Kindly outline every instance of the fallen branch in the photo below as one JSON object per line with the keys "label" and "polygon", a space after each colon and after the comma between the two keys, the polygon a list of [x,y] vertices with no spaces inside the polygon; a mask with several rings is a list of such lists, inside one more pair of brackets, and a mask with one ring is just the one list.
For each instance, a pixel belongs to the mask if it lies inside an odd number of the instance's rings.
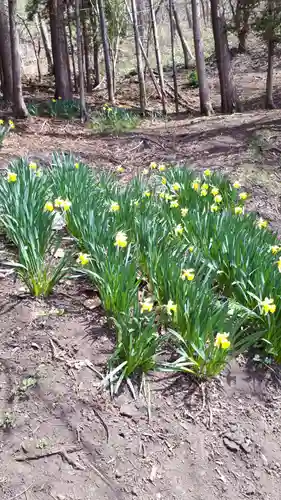
{"label": "fallen branch", "polygon": [[56,455],[60,455],[62,459],[63,459],[69,463],[69,465],[70,465],[76,469],[81,470],[85,470],[85,467],[81,465],[81,464],[69,457],[68,453],[71,453],[76,452],[81,450],[81,448],[73,447],[66,450],[62,448],[57,449],[53,450],[39,451],[36,453],[32,455],[29,454],[16,456],[15,459],[16,461],[21,462],[36,460],[46,457],[48,457]]}

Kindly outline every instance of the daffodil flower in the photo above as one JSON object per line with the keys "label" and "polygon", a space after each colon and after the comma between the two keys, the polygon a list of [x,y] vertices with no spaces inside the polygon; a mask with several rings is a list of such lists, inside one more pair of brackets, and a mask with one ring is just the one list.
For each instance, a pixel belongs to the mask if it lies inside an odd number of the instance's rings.
{"label": "daffodil flower", "polygon": [[204,172],[205,177],[209,177],[213,174],[212,173],[210,169],[206,169]]}
{"label": "daffodil flower", "polygon": [[17,181],[17,174],[13,172],[10,172],[10,170],[7,174],[7,179],[9,183],[13,183]]}
{"label": "daffodil flower", "polygon": [[211,193],[214,197],[215,196],[219,194],[219,189],[217,187],[213,187],[211,191]]}
{"label": "daffodil flower", "polygon": [[188,247],[188,250],[191,254],[194,250],[194,247],[195,246],[191,245]]}
{"label": "daffodil flower", "polygon": [[267,228],[268,226],[268,221],[267,221],[262,218],[260,218],[257,222],[257,224],[258,228],[263,229]]}
{"label": "daffodil flower", "polygon": [[53,103],[56,103],[57,101],[54,97],[52,100]]}
{"label": "daffodil flower", "polygon": [[4,125],[4,120],[2,119],[0,119],[0,124],[1,126]]}
{"label": "daffodil flower", "polygon": [[247,192],[241,192],[239,195],[239,199],[242,200],[247,200],[248,196],[249,196]]}
{"label": "daffodil flower", "polygon": [[208,190],[209,189],[209,185],[207,183],[203,183],[201,186],[201,189]]}
{"label": "daffodil flower", "polygon": [[242,188],[241,187],[241,186],[240,182],[236,181],[233,183],[233,188],[238,189]]}
{"label": "daffodil flower", "polygon": [[63,202],[62,206],[64,210],[65,211],[69,211],[71,207],[72,203],[68,200],[63,200]]}
{"label": "daffodil flower", "polygon": [[87,265],[89,263],[90,257],[88,254],[83,253],[79,253],[77,260],[77,263],[83,266]]}
{"label": "daffodil flower", "polygon": [[160,172],[164,172],[166,169],[166,165],[162,164],[160,165],[159,165],[158,169]]}
{"label": "daffodil flower", "polygon": [[149,170],[146,168],[144,168],[142,173],[144,174],[142,175],[148,175],[149,174]]}
{"label": "daffodil flower", "polygon": [[179,204],[177,200],[174,200],[170,202],[170,207],[173,208],[178,208],[179,206]]}
{"label": "daffodil flower", "polygon": [[127,247],[128,243],[128,239],[126,233],[122,231],[120,231],[116,234],[115,238],[115,242],[114,245],[119,248],[123,248]]}
{"label": "daffodil flower", "polygon": [[200,196],[202,197],[206,197],[208,193],[209,192],[205,189],[201,189]]}
{"label": "daffodil flower", "polygon": [[164,192],[160,192],[159,194],[159,198],[164,199],[165,197],[165,193]]}
{"label": "daffodil flower", "polygon": [[210,208],[211,212],[213,213],[218,211],[219,210],[219,206],[215,204],[212,204]]}
{"label": "daffodil flower", "polygon": [[182,280],[186,280],[190,281],[194,280],[195,274],[195,273],[194,269],[190,268],[191,269],[183,269],[182,271],[181,278]]}
{"label": "daffodil flower", "polygon": [[112,212],[116,212],[120,210],[120,206],[117,202],[113,202],[110,207],[110,211]]}
{"label": "daffodil flower", "polygon": [[161,178],[161,183],[164,185],[168,184],[167,183],[167,179],[164,177]]}
{"label": "daffodil flower", "polygon": [[165,194],[165,200],[167,201],[171,201],[173,198],[174,197],[170,194]]}
{"label": "daffodil flower", "polygon": [[269,313],[273,314],[276,310],[276,306],[274,302],[274,299],[266,297],[265,298],[260,304],[262,307],[262,312],[265,316],[266,315]]}
{"label": "daffodil flower", "polygon": [[62,207],[64,202],[64,200],[60,198],[57,198],[56,200],[55,198],[54,205],[57,209],[58,208]]}
{"label": "daffodil flower", "polygon": [[33,162],[31,162],[30,161],[29,166],[30,169],[35,171],[36,169],[37,171],[37,164]]}
{"label": "daffodil flower", "polygon": [[15,125],[13,121],[11,120],[8,121],[9,126],[11,129],[15,129]]}
{"label": "daffodil flower", "polygon": [[270,247],[270,250],[273,255],[275,255],[281,251],[281,247],[277,245],[274,245]]}
{"label": "daffodil flower", "polygon": [[75,169],[79,169],[80,165],[77,161],[74,165]]}
{"label": "daffodil flower", "polygon": [[171,300],[169,300],[166,306],[166,309],[169,316],[172,316],[173,312],[175,315],[177,311],[177,305]]}
{"label": "daffodil flower", "polygon": [[194,180],[191,185],[192,189],[196,191],[198,191],[200,187],[200,181],[198,180]]}
{"label": "daffodil flower", "polygon": [[234,211],[235,215],[239,215],[243,214],[244,210],[243,207],[239,206],[236,206],[234,209]]}
{"label": "daffodil flower", "polygon": [[179,183],[175,183],[172,185],[172,189],[175,191],[179,191],[181,186],[180,185]]}
{"label": "daffodil flower", "polygon": [[151,197],[151,192],[150,191],[146,191],[142,194],[144,194],[144,196],[148,198]]}
{"label": "daffodil flower", "polygon": [[145,299],[145,301],[143,302],[141,302],[141,313],[147,312],[151,312],[153,308],[153,303],[151,299]]}
{"label": "daffodil flower", "polygon": [[214,196],[214,200],[216,204],[221,203],[222,201],[222,196],[220,194],[216,194],[218,195]]}
{"label": "daffodil flower", "polygon": [[52,202],[51,201],[47,201],[45,204],[44,209],[45,212],[53,212],[54,208],[54,206]]}
{"label": "daffodil flower", "polygon": [[182,217],[185,217],[188,213],[189,209],[187,208],[183,208],[182,207],[181,212]]}
{"label": "daffodil flower", "polygon": [[214,343],[215,347],[224,349],[228,349],[230,346],[230,341],[228,340],[229,334],[230,333],[217,333],[216,338]]}
{"label": "daffodil flower", "polygon": [[156,169],[157,169],[157,163],[153,162],[151,162],[150,165],[150,169],[153,169],[151,170]]}
{"label": "daffodil flower", "polygon": [[140,201],[136,200],[135,199],[134,204],[136,207],[139,206],[139,202]]}
{"label": "daffodil flower", "polygon": [[184,229],[182,225],[180,224],[179,224],[175,227],[174,232],[175,230],[175,235],[178,236],[183,234]]}
{"label": "daffodil flower", "polygon": [[122,167],[121,165],[117,167],[116,170],[117,173],[124,173],[125,171],[124,167]]}

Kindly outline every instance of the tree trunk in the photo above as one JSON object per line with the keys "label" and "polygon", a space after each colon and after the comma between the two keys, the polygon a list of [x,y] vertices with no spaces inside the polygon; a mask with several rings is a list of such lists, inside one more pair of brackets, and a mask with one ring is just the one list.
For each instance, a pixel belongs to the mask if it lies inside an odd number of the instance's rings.
{"label": "tree trunk", "polygon": [[81,29],[80,10],[80,0],[75,0],[75,9],[76,25],[77,47],[77,54],[79,74],[79,79],[80,101],[80,114],[81,122],[84,122],[86,118],[86,106],[85,99],[84,76],[83,62],[82,43]]}
{"label": "tree trunk", "polygon": [[9,8],[10,39],[11,41],[12,68],[13,76],[13,103],[14,113],[17,118],[25,118],[29,115],[23,98],[21,79],[21,65],[19,43],[19,39],[17,29],[16,16],[17,4],[17,0],[9,0],[8,4]]}
{"label": "tree trunk", "polygon": [[33,48],[37,66],[38,80],[40,84],[42,80],[42,75],[40,61],[40,45],[39,43],[39,48],[37,49],[33,34],[31,32],[29,28],[28,24],[23,17],[18,14],[17,15],[19,19],[20,19],[24,26],[28,34]]}
{"label": "tree trunk", "polygon": [[175,8],[174,2],[172,2],[173,15],[174,17],[176,29],[180,39],[182,47],[184,58],[184,65],[185,69],[188,69],[189,65],[189,61],[193,59],[193,56],[183,35],[179,20],[179,18],[177,12]]}
{"label": "tree trunk", "polygon": [[99,34],[97,19],[97,14],[94,10],[91,2],[90,11],[90,21],[92,29],[93,43],[93,54],[94,76],[94,85],[95,87],[99,85],[100,83],[100,74],[99,53],[100,45],[98,36]]}
{"label": "tree trunk", "polygon": [[47,61],[48,71],[49,74],[53,74],[54,70],[53,69],[53,65],[52,52],[50,44],[49,37],[47,29],[46,24],[39,11],[37,15],[38,23],[42,39],[46,57]]}
{"label": "tree trunk", "polygon": [[273,65],[274,53],[275,43],[272,39],[268,39],[268,60],[267,71],[266,90],[266,94],[265,105],[267,109],[274,109],[273,94]]}
{"label": "tree trunk", "polygon": [[213,112],[211,103],[210,99],[210,95],[206,72],[204,54],[204,50],[200,27],[200,15],[199,0],[191,0],[192,6],[193,29],[196,64],[199,86],[199,90],[200,104],[201,114],[204,114],[208,116]]}
{"label": "tree trunk", "polygon": [[159,46],[156,18],[153,4],[153,0],[149,0],[149,3],[151,18],[152,27],[154,40],[155,50],[156,59],[157,63],[157,67],[159,75],[159,79],[162,97],[162,106],[163,114],[167,114],[166,105],[166,99],[164,82],[163,67],[162,68],[161,54]]}
{"label": "tree trunk", "polygon": [[174,9],[173,0],[169,0],[169,15],[170,25],[171,47],[172,56],[173,78],[174,88],[175,110],[177,114],[179,111],[179,98],[178,94],[177,75],[177,69],[175,59],[175,47],[174,24],[173,13]]}
{"label": "tree trunk", "polygon": [[139,82],[140,102],[140,110],[143,115],[145,114],[146,106],[146,97],[145,82],[143,68],[142,58],[140,46],[141,42],[137,22],[137,18],[136,5],[135,0],[131,0],[132,17],[134,34],[135,44],[135,48],[137,63],[138,78]]}
{"label": "tree trunk", "polygon": [[88,11],[84,8],[83,10],[82,25],[83,30],[84,52],[85,62],[86,84],[86,88],[88,93],[92,93],[92,73],[90,61],[90,44],[88,28],[87,21],[87,15]]}
{"label": "tree trunk", "polygon": [[[207,22],[206,17],[206,12],[204,2],[204,0],[201,0],[201,9],[204,22],[204,23],[206,27]],[[200,15],[200,11],[199,9],[199,13]]]}
{"label": "tree trunk", "polygon": [[189,29],[192,29],[192,16],[190,14],[189,7],[186,1],[185,6],[185,8],[187,19]]}
{"label": "tree trunk", "polygon": [[68,3],[67,4],[67,19],[68,35],[70,48],[73,77],[74,85],[74,90],[77,94],[78,90],[78,77],[76,69],[75,59],[75,55],[73,39],[72,30],[71,26],[72,20],[71,16],[70,7]]}
{"label": "tree trunk", "polygon": [[140,39],[143,46],[144,46],[145,25],[144,14],[144,8],[142,0],[136,0],[137,21]]}
{"label": "tree trunk", "polygon": [[105,16],[104,5],[103,0],[98,0],[98,6],[100,22],[100,27],[103,46],[104,54],[104,59],[106,74],[108,97],[109,102],[112,103],[114,102],[114,95],[113,82],[110,61],[110,55],[108,37],[106,21]]}
{"label": "tree trunk", "polygon": [[227,30],[225,20],[222,12],[219,12],[218,0],[211,0],[211,13],[216,56],[220,83],[221,101],[221,109],[222,113],[233,113],[236,105],[235,95],[235,91],[232,79],[230,56],[227,37]]}
{"label": "tree trunk", "polygon": [[1,77],[3,97],[6,102],[13,101],[13,83],[12,62],[9,27],[9,21],[6,9],[3,0],[0,4],[0,57],[2,73],[2,79]]}
{"label": "tree trunk", "polygon": [[60,97],[64,100],[72,100],[72,91],[69,70],[69,60],[68,51],[65,28],[64,11],[64,0],[49,0],[49,9],[51,33],[52,49],[54,61],[55,87],[55,94],[56,98]]}

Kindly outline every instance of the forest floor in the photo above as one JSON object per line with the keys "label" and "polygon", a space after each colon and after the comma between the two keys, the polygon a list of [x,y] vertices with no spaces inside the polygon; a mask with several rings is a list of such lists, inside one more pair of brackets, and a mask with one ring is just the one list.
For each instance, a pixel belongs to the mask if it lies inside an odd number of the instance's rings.
{"label": "forest floor", "polygon": [[[105,364],[113,348],[113,341],[94,290],[83,281],[65,281],[47,301],[36,300],[26,295],[18,281],[0,268],[0,420],[1,500],[109,500],[138,498],[142,500],[234,500],[246,498],[257,500],[279,500],[281,496],[281,388],[278,373],[250,368],[243,358],[237,360],[221,377],[199,386],[186,377],[154,374],[149,377],[150,392],[134,401],[125,390],[112,400],[107,392],[99,390],[100,378],[93,369],[104,372]],[[268,219],[275,230],[280,231],[280,200],[281,110],[265,111],[262,106],[266,68],[259,62],[265,60],[254,52],[238,57],[232,62],[244,111],[230,116],[215,115],[209,118],[194,116],[184,111],[177,118],[170,114],[168,119],[147,119],[134,131],[118,137],[98,136],[77,121],[67,122],[52,119],[32,118],[26,123],[17,122],[15,132],[6,139],[0,154],[0,164],[3,169],[12,158],[24,155],[46,162],[54,151],[70,152],[93,167],[115,168],[119,164],[125,166],[129,178],[152,161],[179,162],[200,170],[210,167],[239,180],[252,195],[249,207]],[[118,97],[121,104],[135,105],[136,85],[132,79],[123,81]],[[213,101],[217,107],[219,103],[217,77],[211,64],[209,68]],[[181,88],[181,92],[198,108],[198,91]],[[281,69],[275,66],[276,104],[280,106],[278,91],[281,86]],[[0,262],[10,257],[7,245],[1,241]],[[101,103],[105,97],[99,92],[95,101]]]}

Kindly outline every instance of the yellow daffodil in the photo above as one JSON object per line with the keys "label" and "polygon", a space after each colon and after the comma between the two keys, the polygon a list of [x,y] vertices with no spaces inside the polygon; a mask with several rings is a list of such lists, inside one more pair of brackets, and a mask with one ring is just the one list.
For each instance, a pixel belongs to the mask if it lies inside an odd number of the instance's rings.
{"label": "yellow daffodil", "polygon": [[141,313],[147,312],[151,312],[153,308],[153,301],[152,303],[151,299],[145,299],[145,301],[143,302],[141,302]]}
{"label": "yellow daffodil", "polygon": [[166,304],[166,309],[169,316],[170,314],[170,317],[173,313],[176,314],[177,310],[177,305],[171,300],[169,300],[167,306]]}
{"label": "yellow daffodil", "polygon": [[166,169],[166,165],[162,164],[160,165],[159,165],[158,169],[160,172],[164,172]]}
{"label": "yellow daffodil", "polygon": [[219,206],[215,204],[212,204],[210,208],[211,212],[213,213],[218,211],[219,210]]}
{"label": "yellow daffodil", "polygon": [[37,164],[33,162],[31,162],[30,161],[29,166],[30,169],[35,171],[36,169],[37,171]]}
{"label": "yellow daffodil", "polygon": [[180,189],[180,184],[179,183],[175,183],[172,185],[172,189],[175,191],[179,191]]}
{"label": "yellow daffodil", "polygon": [[74,165],[75,169],[79,169],[80,166],[79,162],[76,162]]}
{"label": "yellow daffodil", "polygon": [[165,198],[165,193],[164,192],[160,192],[159,195],[160,198],[163,199]]}
{"label": "yellow daffodil", "polygon": [[236,206],[234,209],[234,211],[235,215],[239,215],[243,214],[244,210],[243,207],[239,206]]}
{"label": "yellow daffodil", "polygon": [[55,198],[54,205],[57,209],[58,208],[62,207],[64,202],[64,200],[60,198],[57,198],[56,200]]}
{"label": "yellow daffodil", "polygon": [[83,266],[88,264],[90,259],[90,256],[87,254],[83,253],[79,253],[77,260],[77,263],[82,265]]}
{"label": "yellow daffodil", "polygon": [[239,195],[239,199],[242,200],[247,200],[248,196],[249,196],[247,192],[241,192]]}
{"label": "yellow daffodil", "polygon": [[200,181],[196,179],[196,180],[193,181],[191,185],[192,189],[196,191],[198,191],[200,187]]}
{"label": "yellow daffodil", "polygon": [[188,213],[189,209],[187,208],[183,208],[182,207],[181,212],[182,217],[185,217]]}
{"label": "yellow daffodil", "polygon": [[214,197],[215,196],[219,194],[219,189],[217,187],[213,187],[211,191],[211,193]]}
{"label": "yellow daffodil", "polygon": [[173,208],[178,208],[179,206],[179,204],[177,200],[174,200],[170,202],[170,207]]}
{"label": "yellow daffodil", "polygon": [[4,125],[4,120],[2,119],[0,119],[0,125]]}
{"label": "yellow daffodil", "polygon": [[165,194],[165,200],[167,201],[171,201],[173,198],[174,197],[170,194]]}
{"label": "yellow daffodil", "polygon": [[183,226],[180,224],[179,224],[175,227],[174,232],[175,230],[175,235],[178,236],[183,234],[183,230],[184,230]]}
{"label": "yellow daffodil", "polygon": [[139,206],[139,201],[137,200],[135,200],[134,203],[135,206]]}
{"label": "yellow daffodil", "polygon": [[201,189],[208,190],[209,186],[207,183],[203,183],[201,187]]}
{"label": "yellow daffodil", "polygon": [[110,207],[110,211],[112,212],[116,212],[120,210],[120,206],[117,202],[113,202]]}
{"label": "yellow daffodil", "polygon": [[164,185],[168,184],[167,183],[167,179],[164,177],[161,178],[161,183]]}
{"label": "yellow daffodil", "polygon": [[200,196],[202,197],[206,197],[208,193],[209,192],[205,189],[201,189]]}
{"label": "yellow daffodil", "polygon": [[11,120],[8,121],[9,126],[11,129],[15,129],[15,125],[13,121]]}
{"label": "yellow daffodil", "polygon": [[205,177],[209,177],[213,174],[212,173],[210,169],[206,169],[204,172]]}
{"label": "yellow daffodil", "polygon": [[152,169],[157,169],[157,163],[155,162],[151,162],[150,165],[150,169],[151,169],[154,170]]}
{"label": "yellow daffodil", "polygon": [[52,100],[53,103],[56,103],[57,101],[54,97]]}
{"label": "yellow daffodil", "polygon": [[144,196],[148,198],[151,197],[151,192],[149,191],[145,191],[144,194]]}
{"label": "yellow daffodil", "polygon": [[268,225],[268,221],[267,221],[262,218],[261,218],[257,221],[257,226],[261,229],[263,229],[267,228]]}
{"label": "yellow daffodil", "polygon": [[214,196],[214,200],[216,204],[217,202],[217,204],[222,202],[222,196],[220,194],[216,194],[218,195]]}
{"label": "yellow daffodil", "polygon": [[116,172],[119,173],[124,173],[125,171],[124,166],[123,168],[120,164],[116,169]]}
{"label": "yellow daffodil", "polygon": [[215,347],[224,349],[228,349],[230,346],[230,341],[228,340],[229,334],[230,333],[217,333],[216,338],[214,343]]}
{"label": "yellow daffodil", "polygon": [[50,201],[49,201],[45,203],[44,210],[46,212],[53,212],[54,208],[53,203]]}
{"label": "yellow daffodil", "polygon": [[145,175],[148,175],[149,174],[149,170],[146,168],[144,168],[142,172],[144,176]]}
{"label": "yellow daffodil", "polygon": [[119,231],[116,235],[115,239],[115,243],[114,244],[116,247],[123,248],[127,247],[128,243],[128,239],[126,233],[122,231]]}
{"label": "yellow daffodil", "polygon": [[109,113],[113,111],[111,107],[108,107],[107,110]]}
{"label": "yellow daffodil", "polygon": [[17,181],[17,174],[13,172],[10,172],[10,170],[7,174],[7,179],[9,183],[12,183]]}
{"label": "yellow daffodil", "polygon": [[43,173],[41,169],[37,169],[35,172],[35,176],[39,178],[42,177]]}
{"label": "yellow daffodil", "polygon": [[191,254],[194,250],[194,246],[192,245],[188,247],[188,250]]}
{"label": "yellow daffodil", "polygon": [[194,269],[190,268],[191,269],[183,269],[181,276],[182,281],[183,280],[187,280],[190,281],[194,280],[195,274],[195,273]]}
{"label": "yellow daffodil", "polygon": [[266,297],[265,298],[261,303],[260,303],[262,307],[262,312],[265,316],[266,315],[269,313],[273,314],[276,310],[276,306],[273,299]]}
{"label": "yellow daffodil", "polygon": [[270,247],[271,252],[274,256],[275,255],[281,251],[281,247],[277,245],[274,245]]}
{"label": "yellow daffodil", "polygon": [[64,210],[65,211],[69,211],[71,207],[72,203],[68,200],[63,200],[62,207]]}
{"label": "yellow daffodil", "polygon": [[62,97],[60,96],[59,95],[58,100],[62,100]]}
{"label": "yellow daffodil", "polygon": [[277,264],[279,272],[281,272],[281,256],[277,262]]}
{"label": "yellow daffodil", "polygon": [[238,189],[242,188],[241,187],[241,185],[239,181],[235,181],[233,184],[233,188]]}

